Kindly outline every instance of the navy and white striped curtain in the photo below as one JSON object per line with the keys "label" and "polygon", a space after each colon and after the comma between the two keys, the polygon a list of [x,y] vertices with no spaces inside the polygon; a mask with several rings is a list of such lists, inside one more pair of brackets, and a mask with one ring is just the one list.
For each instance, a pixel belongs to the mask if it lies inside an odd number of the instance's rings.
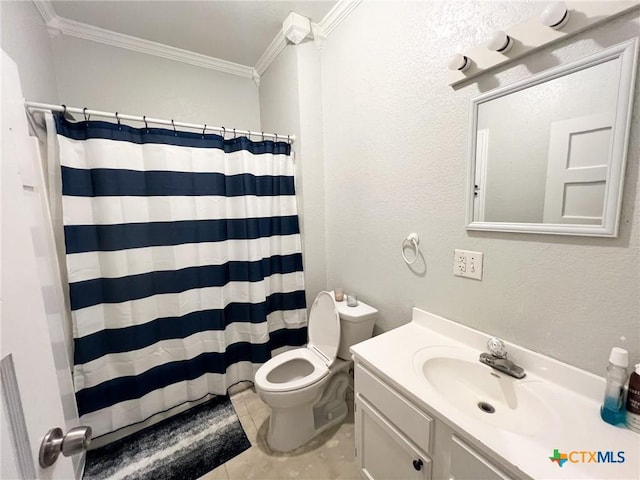
{"label": "navy and white striped curtain", "polygon": [[220,136],[153,128],[137,128],[100,121],[70,122],[58,115],[56,124],[62,180],[62,207],[74,337],[74,377],[77,402],[82,423],[93,427],[96,437],[147,419],[154,414],[210,394],[225,394],[228,387],[242,380],[253,380],[256,368],[271,357],[272,349],[306,344],[306,316],[300,233],[294,191],[294,170],[287,142],[252,141],[244,137],[226,140]]}

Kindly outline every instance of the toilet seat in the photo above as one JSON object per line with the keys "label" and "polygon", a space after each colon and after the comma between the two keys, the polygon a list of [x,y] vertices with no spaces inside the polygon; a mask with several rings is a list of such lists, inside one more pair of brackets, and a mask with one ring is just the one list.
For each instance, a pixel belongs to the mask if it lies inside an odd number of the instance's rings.
{"label": "toilet seat", "polygon": [[315,299],[310,312],[308,324],[308,348],[314,350],[320,357],[324,359],[329,367],[335,360],[340,342],[341,331],[340,330],[340,318],[337,309],[336,303],[331,293],[322,290]]}
{"label": "toilet seat", "polygon": [[[269,360],[259,368],[255,375],[255,382],[262,389],[269,392],[285,392],[300,389],[315,383],[329,374],[329,368],[320,356],[308,348],[299,348],[281,353]],[[272,371],[286,363],[294,359],[307,360],[313,368],[313,371],[309,374],[288,382],[276,383],[269,381],[267,378]]]}
{"label": "toilet seat", "polygon": [[[340,340],[340,320],[334,298],[329,292],[323,291],[318,294],[311,308],[308,324],[308,343],[307,347],[287,351],[277,355],[269,360],[258,369],[255,375],[255,384],[261,389],[268,392],[286,392],[301,389],[317,382],[329,374],[329,368],[335,360]],[[292,380],[277,382],[272,382],[267,378],[275,371],[286,363],[297,360],[308,362],[313,369],[310,373],[304,374],[305,369],[301,369],[299,375]]]}

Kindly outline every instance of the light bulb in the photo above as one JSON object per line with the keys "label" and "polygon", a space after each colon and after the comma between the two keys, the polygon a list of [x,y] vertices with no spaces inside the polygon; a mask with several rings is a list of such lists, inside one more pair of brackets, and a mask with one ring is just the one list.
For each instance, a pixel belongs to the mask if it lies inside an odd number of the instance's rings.
{"label": "light bulb", "polygon": [[468,69],[471,63],[468,57],[461,54],[456,53],[449,59],[448,66],[449,70],[457,70],[463,72]]}
{"label": "light bulb", "polygon": [[549,4],[541,14],[540,19],[544,25],[554,29],[560,29],[565,26],[570,16],[566,4],[563,2],[555,2],[550,4]]}
{"label": "light bulb", "polygon": [[505,53],[509,51],[512,47],[514,43],[513,39],[503,31],[498,30],[493,33],[491,38],[486,45],[488,49],[501,53]]}

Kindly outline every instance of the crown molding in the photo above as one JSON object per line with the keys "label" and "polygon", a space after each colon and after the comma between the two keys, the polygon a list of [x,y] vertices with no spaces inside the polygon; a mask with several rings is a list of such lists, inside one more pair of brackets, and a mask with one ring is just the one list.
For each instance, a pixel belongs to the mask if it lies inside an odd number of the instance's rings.
{"label": "crown molding", "polygon": [[262,75],[271,64],[278,56],[287,45],[287,41],[281,28],[255,65],[255,69],[258,75]]}
{"label": "crown molding", "polygon": [[57,16],[49,0],[32,0],[46,24],[50,35],[54,37],[62,34],[151,55],[192,65],[259,81],[256,77],[256,70],[252,67],[231,62],[140,38],[119,33],[84,23]]}
{"label": "crown molding", "polygon": [[351,14],[354,9],[362,3],[362,0],[339,0],[334,6],[319,23],[319,28],[323,37],[325,38],[332,33],[334,29]]}
{"label": "crown molding", "polygon": [[57,17],[57,21],[52,27],[60,30],[63,34],[92,41],[160,57],[247,78],[254,78],[254,68],[208,56],[147,40],[111,31],[87,24],[60,17]]}
{"label": "crown molding", "polygon": [[[284,49],[288,44],[281,29],[276,35],[254,67],[239,64],[158,43],[132,36],[119,33],[84,23],[68,19],[57,15],[50,0],[32,0],[43,19],[51,36],[55,37],[62,34],[151,55],[201,67],[252,79],[259,86],[261,76]],[[313,24],[314,42],[321,49],[329,35],[363,0],[339,0],[318,24]]]}
{"label": "crown molding", "polygon": [[[312,23],[312,29],[314,42],[318,48],[322,49],[329,34],[345,19],[349,16],[356,7],[362,3],[362,0],[339,0],[318,24]],[[259,75],[262,75],[288,44],[281,29],[267,48],[256,64],[255,69]]]}
{"label": "crown molding", "polygon": [[52,4],[49,0],[32,0],[32,2],[35,6],[46,24],[48,24],[56,18],[57,16]]}

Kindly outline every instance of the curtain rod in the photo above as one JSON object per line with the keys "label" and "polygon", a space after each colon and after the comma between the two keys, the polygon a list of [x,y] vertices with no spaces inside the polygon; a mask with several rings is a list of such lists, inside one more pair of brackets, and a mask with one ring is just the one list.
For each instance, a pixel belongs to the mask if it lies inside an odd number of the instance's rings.
{"label": "curtain rod", "polygon": [[196,124],[160,119],[122,114],[86,109],[87,108],[69,107],[62,105],[47,104],[35,102],[25,101],[25,107],[30,111],[50,111],[76,113],[84,115],[86,120],[90,116],[95,116],[141,122],[146,124],[150,123],[170,126],[173,127],[182,127],[200,130],[204,133],[207,130],[215,131],[219,133],[239,135],[258,137],[286,141],[293,144],[296,135],[281,135],[274,133],[256,132],[248,130],[234,129],[228,129],[224,127],[209,126],[205,124]]}

